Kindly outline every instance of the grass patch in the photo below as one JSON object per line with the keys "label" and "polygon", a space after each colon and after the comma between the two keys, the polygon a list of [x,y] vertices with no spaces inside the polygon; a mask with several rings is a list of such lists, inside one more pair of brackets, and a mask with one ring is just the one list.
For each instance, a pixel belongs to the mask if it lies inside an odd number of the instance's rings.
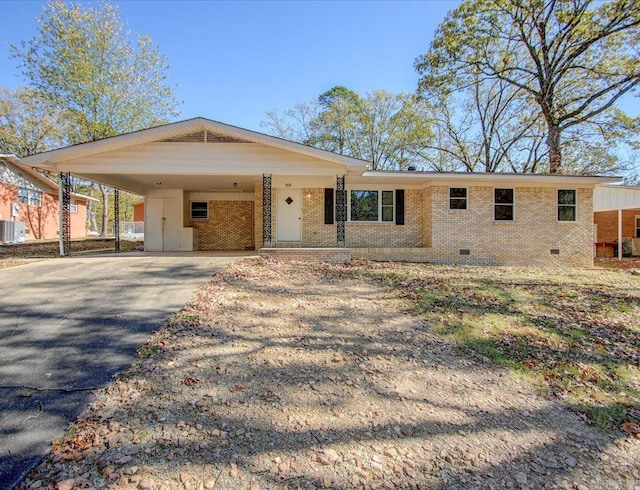
{"label": "grass patch", "polygon": [[433,333],[453,341],[461,349],[474,352],[489,359],[499,365],[524,374],[547,393],[586,415],[589,420],[600,427],[620,428],[625,421],[640,422],[640,278],[603,269],[562,271],[539,269],[492,268],[406,264],[381,264],[367,269],[367,274],[387,284],[400,295],[413,303],[416,313],[433,325]]}
{"label": "grass patch", "polygon": [[[0,259],[13,258],[17,259],[22,258],[47,258],[59,257],[60,253],[58,240],[54,241],[32,242],[17,244],[0,244]],[[113,238],[108,239],[98,238],[88,238],[90,239],[73,240],[71,244],[71,253],[76,252],[87,252],[93,250],[114,249],[114,242]],[[128,252],[141,250],[143,246],[143,242],[130,240],[120,240],[121,252]]]}

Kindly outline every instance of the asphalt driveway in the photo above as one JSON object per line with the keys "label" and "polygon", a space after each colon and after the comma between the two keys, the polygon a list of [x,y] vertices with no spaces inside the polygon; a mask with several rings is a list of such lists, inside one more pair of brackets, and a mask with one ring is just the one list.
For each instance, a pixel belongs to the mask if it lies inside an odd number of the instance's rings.
{"label": "asphalt driveway", "polygon": [[184,255],[75,257],[42,261],[18,267],[0,270],[0,489],[11,488],[46,454],[53,439],[63,435],[68,423],[74,420],[91,400],[91,390],[105,385],[113,375],[127,368],[133,362],[137,347],[173,313],[187,303],[197,287],[205,282],[217,271],[239,256]]}

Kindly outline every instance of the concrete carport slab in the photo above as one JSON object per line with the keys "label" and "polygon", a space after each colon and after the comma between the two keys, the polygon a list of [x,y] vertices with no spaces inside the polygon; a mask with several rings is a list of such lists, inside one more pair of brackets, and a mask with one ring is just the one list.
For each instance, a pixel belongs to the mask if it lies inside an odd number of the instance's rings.
{"label": "concrete carport slab", "polygon": [[12,488],[48,451],[52,440],[63,435],[69,423],[75,419],[91,400],[91,390],[105,386],[113,375],[129,367],[135,357],[137,348],[174,313],[187,303],[199,286],[207,282],[217,271],[246,254],[224,255],[194,253],[190,254],[139,254],[111,256],[74,257],[46,260],[22,266],[0,270],[0,489]]}

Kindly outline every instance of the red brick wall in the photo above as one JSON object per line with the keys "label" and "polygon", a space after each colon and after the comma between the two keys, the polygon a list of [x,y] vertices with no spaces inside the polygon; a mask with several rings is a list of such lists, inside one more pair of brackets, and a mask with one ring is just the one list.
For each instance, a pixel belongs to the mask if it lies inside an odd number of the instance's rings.
{"label": "red brick wall", "polygon": [[[594,221],[597,226],[597,242],[610,242],[617,241],[618,237],[618,211],[603,211],[594,213]],[[640,209],[632,209],[630,210],[623,210],[623,216],[622,237],[635,237],[635,215],[640,216]]]}

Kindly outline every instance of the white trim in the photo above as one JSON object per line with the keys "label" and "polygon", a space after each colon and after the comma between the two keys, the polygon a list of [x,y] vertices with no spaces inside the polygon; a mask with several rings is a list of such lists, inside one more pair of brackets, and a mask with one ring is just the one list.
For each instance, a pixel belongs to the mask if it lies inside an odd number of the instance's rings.
{"label": "white trim", "polygon": [[[372,188],[353,188],[347,189],[347,222],[358,224],[395,224],[396,220],[396,199],[395,190],[387,188],[378,189]],[[378,220],[374,221],[352,220],[351,215],[351,192],[378,192]],[[382,221],[383,216],[382,211],[383,206],[382,201],[382,192],[391,192],[393,202],[391,205],[393,213],[393,219],[390,221]],[[389,205],[385,205],[385,207],[389,207]]]}
{"label": "white trim", "polygon": [[[205,221],[209,219],[209,205],[208,201],[198,200],[193,200],[195,201],[190,201],[189,208],[189,218],[190,220],[199,221]],[[195,203],[206,204],[206,217],[193,217],[193,204]]]}
{"label": "white trim", "polygon": [[196,118],[145,129],[112,137],[40,153],[23,158],[20,163],[34,165],[44,168],[55,168],[57,163],[137,145],[185,135],[195,131],[206,130],[218,134],[289,151],[321,159],[340,166],[357,167],[362,173],[368,166],[368,162],[358,159],[319,149],[283,139],[211,120],[204,118]]}
{"label": "white trim", "polygon": [[[467,186],[449,186],[449,194],[448,199],[449,203],[448,207],[448,211],[453,212],[464,212],[469,211],[470,206],[469,205],[469,190]],[[451,199],[464,199],[459,197],[457,198],[451,198],[451,189],[465,189],[465,208],[462,209],[458,208],[451,208]],[[494,197],[495,200],[495,194]]]}
{"label": "white trim", "polygon": [[[556,221],[560,224],[574,224],[578,222],[578,194],[577,189],[558,188],[556,194]],[[560,191],[573,191],[575,197],[573,206],[574,208],[574,220],[559,220],[559,211],[561,204],[559,202],[559,195]],[[566,207],[571,206],[572,205],[561,205]]]}
{"label": "white trim", "polygon": [[[515,188],[509,187],[493,187],[493,223],[512,223],[516,222],[516,192]],[[512,220],[500,220],[496,219],[496,205],[506,206],[511,205],[512,207]],[[512,190],[513,199],[511,204],[507,203],[496,203],[496,195],[495,191],[498,189],[505,190]]]}
{"label": "white trim", "polygon": [[438,185],[450,185],[455,187],[457,182],[476,182],[493,187],[499,182],[509,182],[521,184],[555,185],[564,184],[573,186],[577,184],[588,186],[610,184],[623,181],[622,177],[568,175],[558,174],[531,174],[497,173],[449,172],[401,172],[365,171],[361,177],[376,178],[384,178],[386,182],[403,181],[407,180],[428,181],[438,182]]}

